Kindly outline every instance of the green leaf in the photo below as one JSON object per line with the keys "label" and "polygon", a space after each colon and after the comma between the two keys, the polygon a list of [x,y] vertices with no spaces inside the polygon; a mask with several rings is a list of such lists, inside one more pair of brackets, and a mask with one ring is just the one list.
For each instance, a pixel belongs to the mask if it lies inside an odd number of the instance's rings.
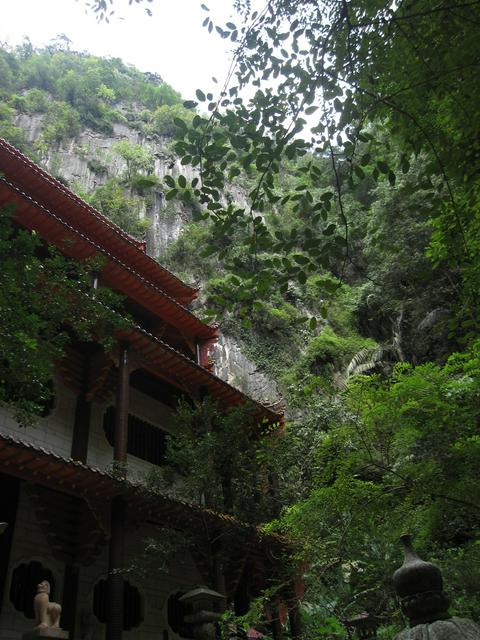
{"label": "green leaf", "polygon": [[377,166],[380,172],[384,174],[388,174],[390,170],[388,164],[384,161],[377,161]]}
{"label": "green leaf", "polygon": [[174,124],[179,128],[182,129],[186,129],[187,127],[187,126],[184,120],[175,117],[173,120]]}
{"label": "green leaf", "polygon": [[172,189],[166,193],[165,198],[168,201],[172,200],[177,194],[178,193],[178,189],[174,188]]}
{"label": "green leaf", "polygon": [[365,178],[365,174],[361,167],[357,165],[355,165],[354,168],[355,174],[361,179]]}
{"label": "green leaf", "polygon": [[179,175],[178,179],[178,183],[180,187],[180,188],[185,189],[187,184],[187,181],[184,175]]}
{"label": "green leaf", "polygon": [[197,99],[201,102],[204,102],[206,99],[206,97],[204,93],[199,89],[196,90],[196,95]]}

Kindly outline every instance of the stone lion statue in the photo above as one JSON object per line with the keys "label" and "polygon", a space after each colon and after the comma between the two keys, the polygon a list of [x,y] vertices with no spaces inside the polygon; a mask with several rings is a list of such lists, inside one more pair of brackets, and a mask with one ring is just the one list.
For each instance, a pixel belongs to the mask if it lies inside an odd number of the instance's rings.
{"label": "stone lion statue", "polygon": [[37,585],[37,593],[34,598],[34,610],[36,621],[36,629],[55,628],[59,628],[61,609],[61,604],[50,602],[49,598],[50,590],[50,585],[48,581],[44,580]]}

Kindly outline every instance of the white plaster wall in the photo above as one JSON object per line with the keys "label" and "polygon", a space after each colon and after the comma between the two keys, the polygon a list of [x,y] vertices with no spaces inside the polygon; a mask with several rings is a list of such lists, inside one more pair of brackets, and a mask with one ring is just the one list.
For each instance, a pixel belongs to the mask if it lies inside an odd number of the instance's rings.
{"label": "white plaster wall", "polygon": [[[55,380],[55,398],[53,410],[48,417],[39,419],[33,426],[23,427],[19,425],[9,410],[0,406],[0,430],[47,450],[70,459],[76,399],[76,395],[59,380]],[[100,469],[110,469],[113,461],[113,450],[105,436],[103,429],[103,420],[104,412],[111,403],[92,403],[91,419],[87,463]],[[174,412],[166,405],[134,389],[131,388],[129,412],[166,432],[174,432]],[[156,465],[128,454],[128,476],[133,481],[142,481],[148,472],[157,468]]]}
{"label": "white plaster wall", "polygon": [[[28,619],[11,604],[9,594],[12,572],[20,564],[36,560],[52,571],[55,579],[55,600],[61,602],[64,571],[64,563],[55,558],[47,542],[25,490],[25,486],[21,486],[21,490],[9,567],[0,620],[0,640],[19,640],[24,632],[32,629],[34,624],[33,620]],[[154,559],[150,562],[146,574],[127,573],[126,579],[139,590],[143,602],[144,619],[140,626],[124,634],[125,640],[161,640],[163,630],[168,630],[169,638],[177,640],[178,636],[168,627],[166,606],[169,595],[181,590],[186,591],[201,583],[201,578],[190,555],[185,553],[179,553],[176,557],[172,557],[169,566],[168,575],[157,570]],[[93,596],[95,584],[107,575],[108,547],[104,545],[92,564],[86,567],[80,566],[76,626],[76,638],[83,640],[104,640],[105,625],[99,622],[93,612]],[[141,553],[146,539],[159,537],[163,534],[160,529],[148,524],[137,525],[130,522],[126,530],[126,552],[125,567],[132,567]],[[107,501],[104,508],[110,508]]]}
{"label": "white plaster wall", "polygon": [[44,449],[53,451],[59,455],[66,457],[70,457],[76,398],[75,394],[63,385],[60,381],[55,380],[55,395],[53,411],[48,417],[39,419],[37,423],[28,427],[21,427],[12,416],[11,412],[0,406],[0,429],[10,434]]}

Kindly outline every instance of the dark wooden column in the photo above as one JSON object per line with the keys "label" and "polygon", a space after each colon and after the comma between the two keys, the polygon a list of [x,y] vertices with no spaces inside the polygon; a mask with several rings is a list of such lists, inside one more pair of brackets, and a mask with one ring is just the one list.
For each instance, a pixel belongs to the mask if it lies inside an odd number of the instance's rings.
{"label": "dark wooden column", "polygon": [[90,425],[91,409],[91,403],[86,400],[85,392],[83,390],[77,398],[75,410],[74,424],[71,451],[71,459],[87,463],[88,446]]}
{"label": "dark wooden column", "polygon": [[77,604],[79,580],[79,567],[68,562],[65,566],[63,589],[63,596],[62,605],[61,624],[62,628],[69,632],[69,640],[75,640],[75,624]]}
{"label": "dark wooden column", "polygon": [[[121,571],[124,567],[124,551],[126,516],[126,503],[122,497],[114,497],[111,503],[110,537],[109,546],[107,592],[106,640],[121,640],[123,630],[124,608],[124,599],[123,576]],[[114,445],[114,462],[119,463],[118,471],[123,478],[126,473],[125,464],[127,460],[128,426],[129,392],[129,357],[127,345],[121,345],[119,357]]]}
{"label": "dark wooden column", "polygon": [[112,499],[111,510],[111,527],[108,562],[107,600],[106,631],[106,640],[121,640],[123,630],[124,608],[123,574],[119,572],[123,569],[124,553],[124,532],[126,521],[126,505],[123,497],[116,497]]}
{"label": "dark wooden column", "polygon": [[119,360],[117,389],[116,404],[116,412],[114,442],[114,461],[125,464],[127,459],[128,427],[129,388],[129,368],[128,345],[121,345],[120,349]]}
{"label": "dark wooden column", "polygon": [[71,459],[87,463],[91,410],[91,404],[86,398],[90,369],[91,357],[90,352],[86,346],[87,351],[85,356],[82,374],[82,388],[77,398],[75,411],[71,451]]}
{"label": "dark wooden column", "polygon": [[0,611],[2,606],[6,580],[9,573],[8,569],[16,519],[20,488],[20,481],[16,478],[2,474],[0,474],[0,521],[7,523],[7,527],[3,534],[0,534]]}

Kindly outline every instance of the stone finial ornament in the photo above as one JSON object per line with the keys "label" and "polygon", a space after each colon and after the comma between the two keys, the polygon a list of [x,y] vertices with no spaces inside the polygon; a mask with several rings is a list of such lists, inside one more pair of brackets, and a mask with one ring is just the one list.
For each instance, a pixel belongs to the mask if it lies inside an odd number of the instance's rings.
{"label": "stone finial ornament", "polygon": [[423,561],[414,550],[410,535],[403,535],[401,539],[405,557],[404,564],[393,574],[393,583],[398,597],[402,611],[409,619],[410,629],[406,629],[396,636],[395,640],[480,640],[480,627],[471,620],[451,617],[448,611],[449,601],[443,590],[443,582],[440,569],[431,563]]}
{"label": "stone finial ornament", "polygon": [[393,574],[393,584],[401,605],[402,612],[407,616],[412,627],[422,623],[432,622],[450,618],[448,611],[449,602],[443,591],[443,582],[440,570],[432,563],[423,561],[413,549],[411,535],[404,535],[400,538],[404,551],[404,564]]}

